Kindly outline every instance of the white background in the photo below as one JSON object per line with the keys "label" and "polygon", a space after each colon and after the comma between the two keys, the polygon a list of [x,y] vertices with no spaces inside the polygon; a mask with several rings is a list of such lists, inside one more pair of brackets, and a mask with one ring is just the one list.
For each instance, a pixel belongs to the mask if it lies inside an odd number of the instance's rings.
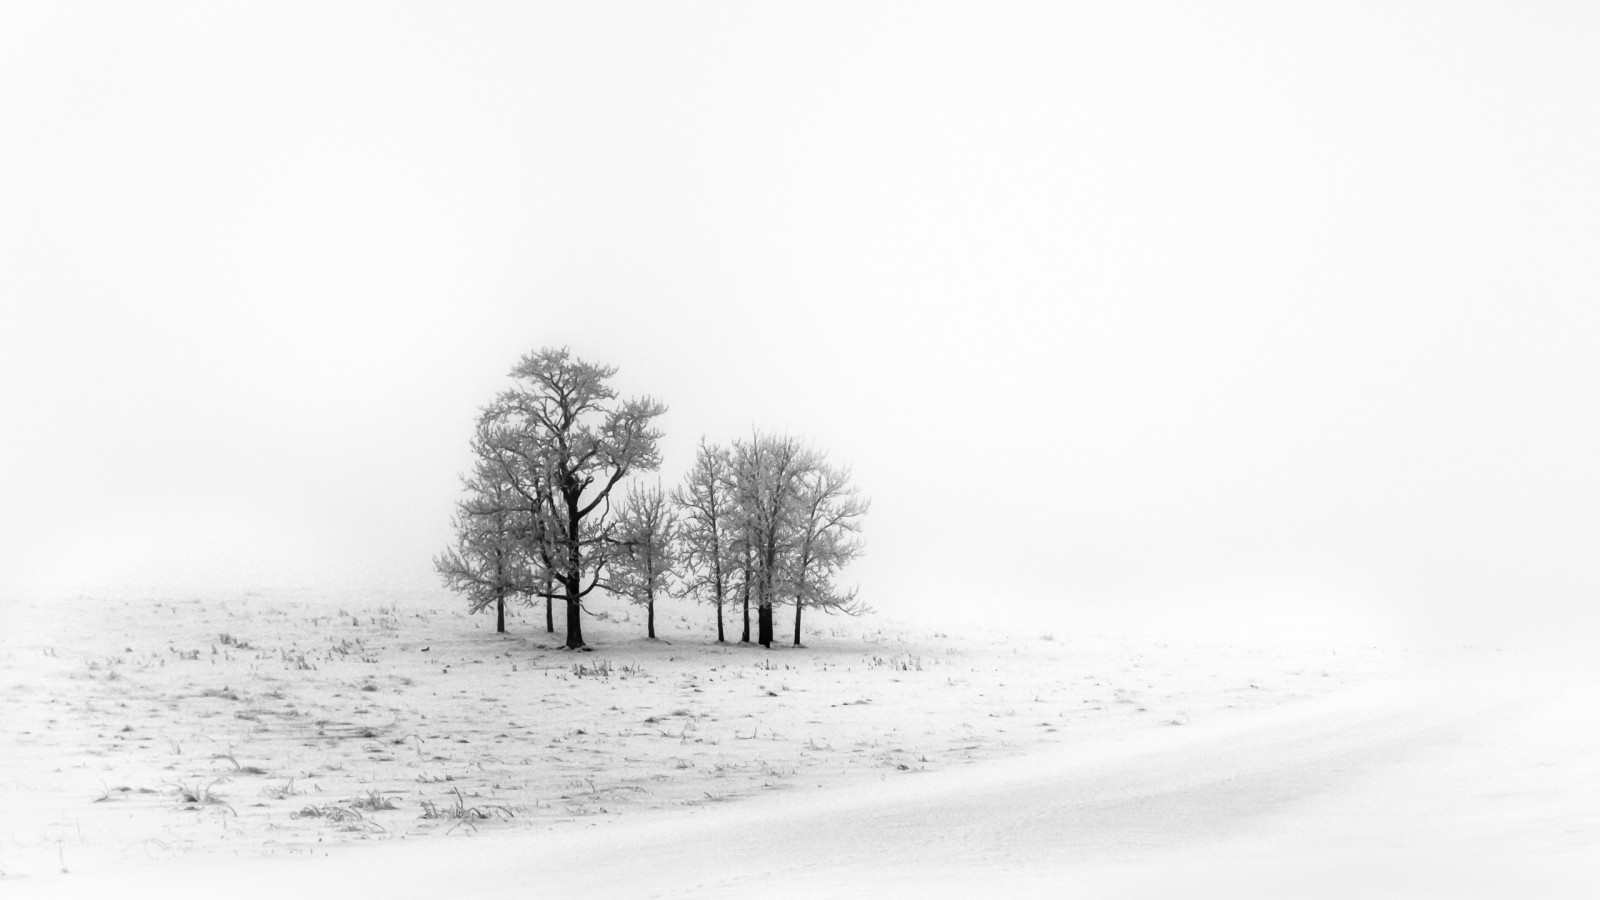
{"label": "white background", "polygon": [[874,503],[859,579],[870,603],[893,613],[1034,620],[1057,633],[1092,623],[1512,640],[1582,633],[1600,598],[1600,9],[1563,3],[1123,4],[81,4],[6,3],[0,29],[0,598],[41,592],[435,585],[429,558],[445,545],[473,417],[523,352],[555,344],[621,368],[618,385],[668,402],[665,478],[680,477],[701,434],[724,441],[757,426],[802,433],[848,464]]}

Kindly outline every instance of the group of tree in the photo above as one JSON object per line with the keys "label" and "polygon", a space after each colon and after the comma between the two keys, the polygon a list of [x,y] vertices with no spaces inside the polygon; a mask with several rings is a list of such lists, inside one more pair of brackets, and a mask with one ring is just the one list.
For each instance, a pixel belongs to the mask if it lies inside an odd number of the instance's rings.
{"label": "group of tree", "polygon": [[507,602],[544,603],[546,631],[555,632],[555,603],[565,606],[565,647],[581,649],[584,605],[597,588],[644,608],[648,637],[655,638],[655,603],[666,596],[692,596],[715,608],[717,642],[726,641],[725,613],[733,607],[742,620],[741,642],[751,642],[751,607],[756,615],[756,642],[771,647],[776,608],[794,607],[794,645],[801,646],[802,613],[808,608],[857,614],[865,609],[854,590],[838,584],[840,570],[861,554],[860,528],[868,507],[843,469],[795,437],[756,432],[725,447],[701,442],[693,464],[681,483],[670,491],[636,476],[660,470],[659,433],[652,423],[666,408],[650,397],[620,399],[608,383],[617,370],[576,359],[564,347],[526,355],[511,373],[514,384],[481,410],[472,444],[474,462],[455,516],[456,543],[434,560],[444,583],[466,597],[473,612],[495,608],[498,631],[504,631]]}

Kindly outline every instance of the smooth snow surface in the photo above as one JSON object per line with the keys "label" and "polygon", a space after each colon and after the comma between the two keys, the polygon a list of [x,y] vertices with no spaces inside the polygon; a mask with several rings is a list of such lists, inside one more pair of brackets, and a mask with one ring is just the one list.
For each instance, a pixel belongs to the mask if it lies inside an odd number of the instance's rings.
{"label": "smooth snow surface", "polygon": [[[1585,886],[1600,883],[1599,692],[1592,668],[1533,665],[1525,655],[1464,650],[1428,658],[1382,678],[1372,672],[1335,690],[1240,709],[1222,705],[1168,720],[1109,706],[1099,728],[1092,719],[999,756],[918,771],[882,764],[816,785],[808,772],[785,790],[755,792],[731,802],[637,807],[623,815],[565,818],[535,828],[487,828],[470,837],[423,833],[341,845],[306,843],[270,859],[229,845],[227,817],[208,851],[152,863],[110,865],[65,875],[36,872],[0,881],[7,896],[350,897],[779,897],[1108,896],[1337,897],[1590,896]],[[903,730],[921,712],[879,696],[870,713],[882,731]],[[981,658],[970,640],[959,651],[969,673],[1017,656],[1018,648],[999,641]],[[898,683],[851,675],[864,694]],[[180,812],[167,800],[164,817],[205,821],[204,812]],[[946,673],[929,682],[945,693],[962,690]],[[793,676],[802,691],[823,684],[797,670]],[[1190,670],[1181,680],[1200,685],[1206,673]],[[641,682],[629,689],[642,697],[655,689]],[[415,815],[389,813],[395,827]],[[1063,656],[1089,657],[1087,645]]]}

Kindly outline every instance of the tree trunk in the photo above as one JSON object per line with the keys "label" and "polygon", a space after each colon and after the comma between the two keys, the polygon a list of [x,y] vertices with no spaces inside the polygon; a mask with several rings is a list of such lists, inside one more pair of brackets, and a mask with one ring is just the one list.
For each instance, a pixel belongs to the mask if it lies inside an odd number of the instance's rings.
{"label": "tree trunk", "polygon": [[554,578],[547,568],[543,580],[543,590],[545,602],[546,633],[554,633],[554,625],[553,602],[551,595],[554,585]]}
{"label": "tree trunk", "polygon": [[720,564],[714,564],[714,604],[716,608],[717,624],[717,643],[725,643],[723,620],[724,592],[724,584]]}
{"label": "tree trunk", "polygon": [[751,638],[750,631],[750,593],[748,583],[743,588],[742,594],[743,610],[743,630],[741,640],[742,643],[749,643]]}
{"label": "tree trunk", "polygon": [[495,589],[497,616],[497,633],[505,633],[505,579],[503,553],[496,551],[496,557],[495,568],[497,585]]}
{"label": "tree trunk", "polygon": [[759,588],[759,641],[763,647],[770,649],[773,638],[773,611],[772,604],[775,597],[775,574],[777,570],[777,545],[776,528],[767,530],[761,561],[762,570]]}
{"label": "tree trunk", "polygon": [[647,635],[649,639],[656,639],[654,623],[654,602],[652,597],[647,597]]}
{"label": "tree trunk", "polygon": [[582,575],[580,523],[578,513],[579,491],[576,487],[564,491],[565,504],[567,508],[567,539],[570,570],[563,578],[567,600],[567,623],[565,648],[570,649],[581,649],[585,647],[581,631],[581,605]]}
{"label": "tree trunk", "polygon": [[577,600],[569,597],[567,604],[566,627],[566,642],[565,646],[569,649],[581,649],[585,646],[581,632],[581,603]]}
{"label": "tree trunk", "polygon": [[770,649],[773,637],[773,610],[769,603],[760,605],[758,609],[758,633],[759,643],[765,648]]}
{"label": "tree trunk", "polygon": [[809,547],[802,555],[799,568],[800,574],[798,587],[794,599],[796,609],[793,641],[794,647],[801,647],[801,627],[803,603],[803,598],[806,583],[805,574],[810,561]]}

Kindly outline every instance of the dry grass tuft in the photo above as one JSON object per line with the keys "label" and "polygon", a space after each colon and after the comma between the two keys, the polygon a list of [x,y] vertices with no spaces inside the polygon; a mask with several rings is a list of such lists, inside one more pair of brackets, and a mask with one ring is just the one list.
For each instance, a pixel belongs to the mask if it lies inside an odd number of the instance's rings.
{"label": "dry grass tuft", "polygon": [[192,785],[186,785],[182,783],[174,783],[167,785],[173,789],[180,806],[190,809],[195,809],[206,806],[220,806],[232,809],[231,805],[216,795],[212,789],[227,776],[213,780],[202,787],[198,781]]}
{"label": "dry grass tuft", "polygon": [[261,791],[262,795],[272,800],[282,800],[300,793],[295,787],[295,778],[290,776],[283,785],[266,787]]}
{"label": "dry grass tuft", "polygon": [[308,805],[290,815],[292,819],[315,818],[324,819],[335,825],[340,831],[371,833],[387,831],[381,825],[365,816],[357,809],[330,804],[325,806]]}
{"label": "dry grass tuft", "polygon": [[422,801],[423,812],[419,818],[428,819],[451,819],[464,821],[483,820],[494,818],[513,818],[514,814],[507,806],[498,805],[466,806],[460,788],[453,788],[454,803],[440,806],[426,800]]}
{"label": "dry grass tuft", "polygon": [[393,799],[389,798],[374,790],[356,798],[349,803],[350,808],[370,811],[391,810],[399,809],[398,805]]}
{"label": "dry grass tuft", "polygon": [[604,678],[609,678],[614,670],[609,660],[601,660],[593,664],[574,664],[571,668],[571,673],[576,677],[583,678],[587,677]]}

